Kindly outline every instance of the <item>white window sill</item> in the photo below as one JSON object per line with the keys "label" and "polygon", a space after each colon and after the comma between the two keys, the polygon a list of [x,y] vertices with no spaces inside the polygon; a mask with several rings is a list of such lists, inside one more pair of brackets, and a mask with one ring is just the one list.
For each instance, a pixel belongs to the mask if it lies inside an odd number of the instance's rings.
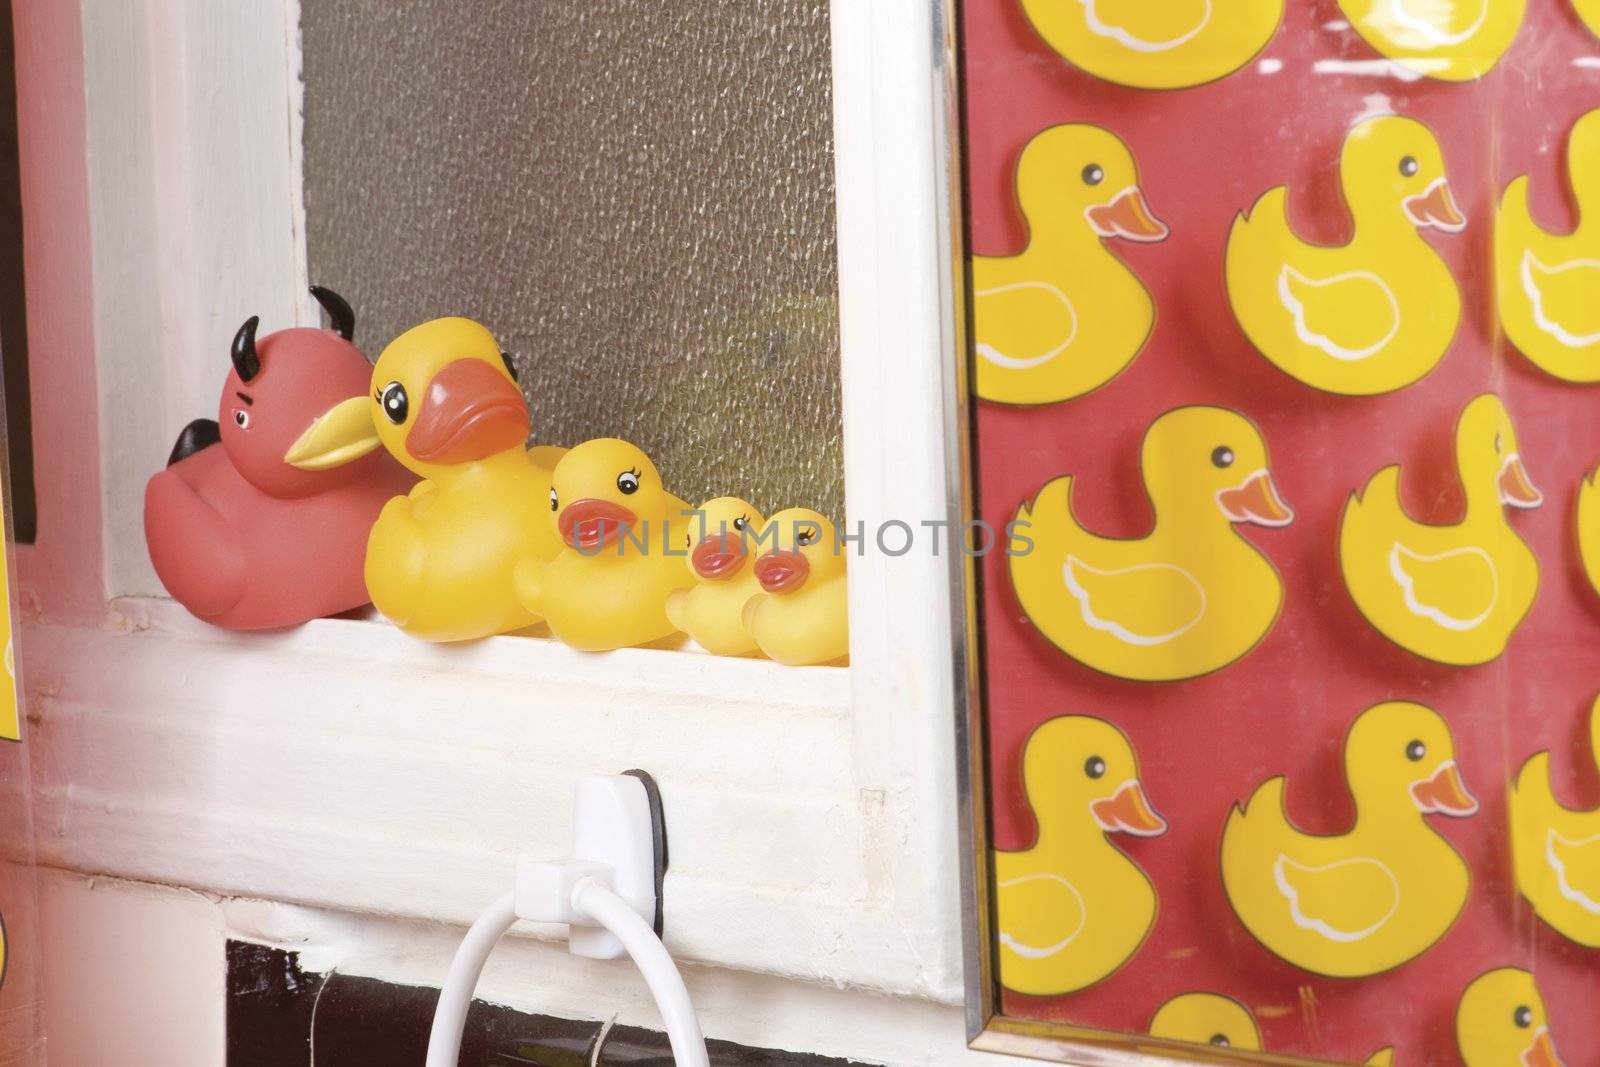
{"label": "white window sill", "polygon": [[460,646],[428,646],[377,620],[321,620],[282,634],[237,634],[210,628],[167,600],[115,600],[108,626],[96,629],[34,621],[23,636],[39,859],[51,865],[236,895],[463,924],[504,888],[518,860],[566,854],[575,776],[643,766],[661,783],[669,828],[668,943],[683,959],[947,1000],[958,994],[936,977],[927,989],[915,948],[927,933],[902,930],[874,844],[886,831],[882,799],[853,784],[850,672],[653,649],[586,655],[547,639],[506,636]]}

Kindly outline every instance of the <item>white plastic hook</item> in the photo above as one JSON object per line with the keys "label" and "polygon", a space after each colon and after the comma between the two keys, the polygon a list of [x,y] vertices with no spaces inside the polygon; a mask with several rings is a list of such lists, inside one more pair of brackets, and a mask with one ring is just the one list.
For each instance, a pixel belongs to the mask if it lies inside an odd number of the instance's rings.
{"label": "white plastic hook", "polygon": [[676,1064],[680,1067],[709,1067],[705,1043],[684,982],[659,937],[659,876],[667,861],[658,800],[648,776],[635,772],[625,775],[584,777],[577,785],[574,813],[574,856],[563,863],[528,863],[518,866],[514,890],[497,900],[470,928],[455,956],[440,996],[430,1036],[426,1067],[458,1067],[462,1034],[473,991],[493,945],[518,919],[567,925],[572,953],[601,960],[628,954],[642,973],[663,1017]]}

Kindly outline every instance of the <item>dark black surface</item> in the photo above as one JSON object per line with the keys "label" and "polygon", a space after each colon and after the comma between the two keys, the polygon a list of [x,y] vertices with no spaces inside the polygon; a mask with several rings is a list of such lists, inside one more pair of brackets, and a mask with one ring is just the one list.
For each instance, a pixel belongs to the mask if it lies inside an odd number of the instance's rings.
{"label": "dark black surface", "polygon": [[651,816],[653,840],[655,912],[653,922],[653,929],[658,938],[664,936],[664,881],[669,861],[667,835],[662,802],[658,785],[648,772],[638,769],[624,771],[625,775],[637,778],[645,787]]}
{"label": "dark black surface", "polygon": [[3,360],[7,450],[10,464],[9,490],[15,540],[20,543],[33,543],[37,534],[31,429],[22,222],[17,131],[17,107],[11,1],[0,0],[0,356]]}
{"label": "dark black surface", "polygon": [[[315,1067],[422,1067],[437,991],[348,976],[308,974],[300,970],[295,953],[232,940],[227,944],[227,1067],[312,1067],[312,1029],[315,1024]],[[585,1067],[602,1024],[531,1015],[475,1001],[469,1013],[460,1060],[461,1067]],[[673,1067],[666,1035],[640,1028],[618,1026],[607,1033],[599,1063],[635,1067]],[[711,1063],[717,1067],[845,1067],[847,1061],[713,1041],[709,1043]]]}
{"label": "dark black surface", "polygon": [[195,419],[185,426],[179,435],[170,453],[166,465],[169,467],[183,459],[213,445],[220,443],[220,427],[214,419]]}

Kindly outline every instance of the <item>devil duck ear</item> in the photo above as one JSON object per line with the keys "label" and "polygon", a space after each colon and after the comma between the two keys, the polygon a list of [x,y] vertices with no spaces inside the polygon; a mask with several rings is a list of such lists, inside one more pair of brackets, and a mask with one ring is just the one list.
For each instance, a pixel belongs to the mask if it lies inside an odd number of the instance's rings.
{"label": "devil duck ear", "polygon": [[312,285],[309,291],[328,314],[332,329],[342,338],[348,341],[352,340],[355,326],[355,316],[352,308],[340,295],[328,288]]}
{"label": "devil duck ear", "polygon": [[232,362],[241,380],[248,383],[260,372],[261,366],[260,360],[256,347],[255,336],[259,321],[258,316],[251,316],[241,325],[232,342],[231,353]]}

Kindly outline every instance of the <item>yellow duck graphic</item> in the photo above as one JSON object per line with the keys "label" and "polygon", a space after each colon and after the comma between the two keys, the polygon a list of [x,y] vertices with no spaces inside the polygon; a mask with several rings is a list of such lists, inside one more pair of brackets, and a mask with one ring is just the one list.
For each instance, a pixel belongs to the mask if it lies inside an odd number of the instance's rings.
{"label": "yellow duck graphic", "polygon": [[1456,460],[1466,499],[1465,517],[1456,525],[1426,525],[1409,518],[1399,498],[1400,465],[1381,469],[1347,504],[1340,532],[1340,561],[1346,584],[1361,613],[1390,640],[1425,659],[1456,666],[1480,665],[1499,656],[1536,598],[1539,573],[1537,559],[1508,523],[1503,508],[1530,509],[1544,500],[1528,477],[1509,415],[1497,395],[1483,394],[1470,402],[1456,424]]}
{"label": "yellow duck graphic", "polygon": [[1242,657],[1269,632],[1282,606],[1283,585],[1273,565],[1232,528],[1238,522],[1274,527],[1287,525],[1294,516],[1279,495],[1269,472],[1266,446],[1256,426],[1236,411],[1192,405],[1163,414],[1147,430],[1141,452],[1142,476],[1156,515],[1148,536],[1129,540],[1105,538],[1082,529],[1072,511],[1073,476],[1051,480],[1016,515],[1016,528],[1033,546],[1008,556],[1012,583],[1024,611],[1040,632],[1067,655],[1103,673],[1134,680],[1163,681],[1194,677],[1217,670]]}
{"label": "yellow duck graphic", "polygon": [[756,558],[751,568],[759,585],[758,594],[746,602],[742,615],[744,626],[763,654],[776,661],[794,666],[847,663],[849,653],[847,559],[831,522],[819,513],[802,507],[777,512],[762,528],[763,543],[773,545]]}
{"label": "yellow duck graphic", "polygon": [[1018,199],[1029,226],[1029,245],[1019,254],[1007,257],[972,257],[976,393],[984,399],[1015,405],[1049,404],[1083,395],[1109,382],[1135,359],[1153,330],[1156,307],[1142,283],[1102,242],[1115,238],[1144,242],[1165,240],[1169,229],[1151,213],[1138,184],[1137,166],[1129,149],[1110,131],[1087,125],[1061,125],[1037,134],[1022,152],[1017,171]]}
{"label": "yellow duck graphic", "polygon": [[1152,809],[1139,780],[1136,756],[1125,734],[1108,722],[1084,716],[1063,716],[1049,720],[1034,731],[1024,748],[1024,787],[1039,830],[1033,847],[1020,851],[995,853],[995,888],[998,926],[1000,983],[1007,989],[1029,995],[1057,995],[1081,990],[1110,976],[1136,954],[1154,923],[1158,906],[1156,891],[1145,873],[1106,838],[1112,832],[1154,837],[1165,832],[1167,823]]}
{"label": "yellow duck graphic", "polygon": [[511,595],[512,570],[523,558],[548,559],[560,548],[544,514],[551,471],[524,447],[530,424],[526,404],[495,338],[485,327],[466,318],[433,319],[407,331],[386,347],[373,368],[373,394],[345,403],[368,408],[380,442],[398,461],[423,479],[407,496],[392,498],[380,513],[369,538],[365,569],[368,591],[376,608],[408,633],[432,641],[459,641],[520,629],[539,621]]}
{"label": "yellow duck graphic", "polygon": [[1564,1067],[1550,1034],[1544,1003],[1530,972],[1516,967],[1505,967],[1481,975],[1467,987],[1458,1006],[1455,1027],[1459,1051],[1465,1067]]}
{"label": "yellow duck graphic", "polygon": [[1144,0],[1023,0],[1022,6],[1037,32],[1063,59],[1104,80],[1141,89],[1174,89],[1196,86],[1220,79],[1244,66],[1262,50],[1276,32],[1284,14],[1285,0],[1173,0],[1155,5]]}
{"label": "yellow duck graphic", "polygon": [[1447,264],[1418,232],[1428,228],[1456,234],[1467,226],[1448,185],[1442,151],[1430,129],[1409,118],[1383,114],[1363,120],[1348,133],[1341,152],[1340,178],[1355,226],[1351,240],[1341,247],[1314,246],[1295,235],[1287,215],[1288,189],[1282,185],[1263,194],[1250,211],[1235,218],[1226,251],[1226,288],[1235,317],[1252,343],[1268,360],[1301,382],[1329,393],[1368,396],[1393,391],[1419,380],[1439,363],[1457,330],[1461,313],[1461,295]]}
{"label": "yellow duck graphic", "polygon": [[691,588],[695,581],[683,564],[682,538],[691,525],[687,505],[666,490],[656,466],[642,450],[624,440],[605,438],[586,442],[568,451],[555,465],[543,502],[547,527],[564,547],[547,563],[532,557],[516,565],[513,590],[526,611],[543,617],[556,637],[573,647],[587,651],[601,651],[650,643],[678,632],[667,615],[666,602],[673,591]]}
{"label": "yellow duck graphic", "polygon": [[743,624],[743,610],[752,598],[763,592],[754,572],[752,550],[766,521],[752,505],[736,497],[720,497],[703,503],[686,523],[684,535],[685,561],[696,584],[689,588],[673,590],[666,601],[666,614],[674,627],[687,634],[710,653],[729,656],[745,655],[757,650],[757,643]]}
{"label": "yellow duck graphic", "polygon": [[[1556,798],[1550,782],[1550,753],[1537,752],[1524,763],[1510,791],[1509,800],[1515,873],[1518,890],[1529,900],[1538,916],[1569,940],[1593,948],[1600,948],[1600,809],[1584,811],[1566,808]],[[1590,756],[1600,765],[1600,698],[1595,699],[1590,712]]]}
{"label": "yellow duck graphic", "polygon": [[1576,509],[1578,549],[1581,563],[1591,587],[1600,593],[1600,485],[1596,484],[1600,476],[1600,469],[1596,469],[1580,482]]}
{"label": "yellow duck graphic", "polygon": [[1190,1043],[1259,1052],[1263,1047],[1258,1025],[1252,1013],[1242,1004],[1230,997],[1208,992],[1192,992],[1175,996],[1162,1005],[1151,1020],[1148,1031],[1151,1036]]}
{"label": "yellow duck graphic", "polygon": [[1495,245],[1497,300],[1501,325],[1515,347],[1545,372],[1567,381],[1589,383],[1600,381],[1600,220],[1589,216],[1600,211],[1600,198],[1593,194],[1600,185],[1600,109],[1581,116],[1569,135],[1567,162],[1580,221],[1570,234],[1552,234],[1534,221],[1529,204],[1529,177],[1514,178],[1505,191],[1496,220]]}
{"label": "yellow duck graphic", "polygon": [[1426,815],[1469,816],[1479,807],[1457,771],[1450,728],[1435,711],[1413,702],[1388,702],[1366,710],[1355,720],[1344,745],[1344,767],[1357,812],[1355,826],[1344,835],[1316,836],[1299,831],[1288,819],[1281,775],[1262,784],[1244,807],[1234,806],[1224,830],[1221,852],[1224,889],[1240,921],[1270,952],[1307,971],[1335,978],[1375,975],[1409,961],[1440,940],[1466,903],[1470,882],[1468,868],[1454,848],[1426,824]]}
{"label": "yellow duck graphic", "polygon": [[1410,71],[1435,79],[1456,82],[1478,79],[1493,69],[1511,45],[1523,22],[1527,0],[1339,0],[1339,5],[1355,30],[1379,53]]}

